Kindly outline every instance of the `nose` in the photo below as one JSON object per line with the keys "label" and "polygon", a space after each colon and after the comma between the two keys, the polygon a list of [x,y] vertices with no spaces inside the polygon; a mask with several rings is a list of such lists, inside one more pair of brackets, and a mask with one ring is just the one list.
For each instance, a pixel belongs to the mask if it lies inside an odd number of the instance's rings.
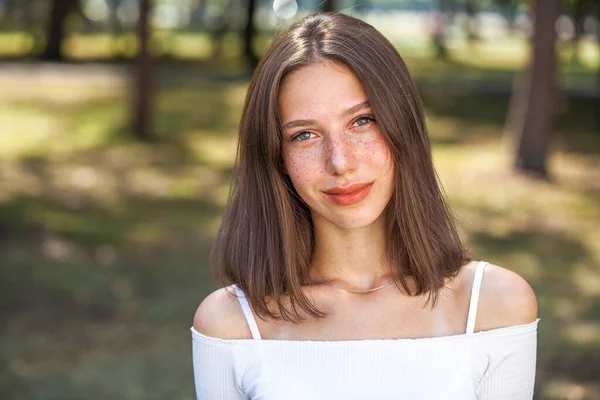
{"label": "nose", "polygon": [[358,158],[356,152],[356,145],[349,139],[345,133],[333,136],[329,139],[326,153],[328,170],[331,174],[338,175],[343,175],[353,171],[356,169],[358,162]]}

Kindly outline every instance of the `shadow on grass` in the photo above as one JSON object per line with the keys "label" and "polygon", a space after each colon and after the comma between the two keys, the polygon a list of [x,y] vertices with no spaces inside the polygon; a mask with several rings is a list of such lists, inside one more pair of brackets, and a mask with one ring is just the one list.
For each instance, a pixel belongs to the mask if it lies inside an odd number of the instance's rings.
{"label": "shadow on grass", "polygon": [[572,380],[595,383],[600,375],[600,337],[596,334],[584,334],[587,327],[600,333],[600,297],[586,295],[581,286],[579,271],[575,270],[584,264],[597,274],[600,270],[585,246],[576,239],[569,237],[563,232],[552,232],[532,228],[519,231],[512,231],[500,237],[484,232],[471,232],[470,238],[478,253],[489,255],[490,259],[507,260],[522,260],[522,264],[506,266],[526,273],[530,271],[530,282],[538,298],[540,321],[539,347],[538,358],[539,384],[552,379]]}
{"label": "shadow on grass", "polygon": [[[192,398],[191,366],[187,361],[189,337],[182,337],[190,326],[195,307],[215,287],[209,276],[207,253],[221,214],[231,167],[204,163],[176,136],[180,130],[221,118],[218,112],[202,111],[206,104],[193,105],[191,98],[185,98],[191,102],[186,110],[192,117],[174,127],[171,138],[149,146],[106,133],[113,125],[107,124],[100,140],[80,150],[72,149],[58,158],[53,150],[45,154],[40,149],[12,160],[3,160],[0,170],[5,178],[2,188],[13,194],[0,203],[0,276],[4,286],[0,294],[0,309],[3,315],[0,338],[1,382],[9,382],[7,398],[81,398],[87,396],[94,380],[105,388],[96,395],[112,393],[109,397],[148,398],[145,388],[149,381],[157,382],[154,398]],[[53,105],[43,111],[67,114],[78,110],[88,114],[70,120],[74,132],[79,131],[78,121],[88,118],[102,121],[101,115],[116,106],[108,99],[72,107]],[[171,356],[183,373],[171,386],[158,383],[160,375],[172,377],[173,370],[163,362]],[[173,108],[164,110],[166,122],[186,119]],[[122,379],[118,385],[99,378],[112,376],[108,370],[116,371]],[[140,362],[123,363],[123,358]],[[202,141],[202,130],[195,134]],[[224,128],[221,124],[212,136]]]}
{"label": "shadow on grass", "polygon": [[[430,132],[433,144],[453,145],[480,140],[497,139],[502,136],[506,120],[510,96],[506,94],[446,94],[441,87],[439,92],[433,91],[422,91],[422,97],[426,110],[426,114],[430,120]],[[556,128],[551,142],[554,149],[583,154],[600,154],[600,132],[595,119],[595,107],[598,100],[587,98],[564,98],[561,104],[560,112],[556,120]],[[440,133],[436,123],[438,119],[455,121],[452,129]]]}
{"label": "shadow on grass", "polygon": [[[9,361],[0,370],[0,380],[22,383],[32,394],[30,398],[193,398],[188,329],[196,306],[214,287],[208,272],[208,253],[223,207],[231,172],[230,144],[234,142],[243,94],[230,84],[159,89],[155,120],[159,142],[149,145],[134,142],[124,129],[128,109],[124,94],[77,102],[22,101],[13,104],[34,114],[46,113],[58,116],[61,129],[38,146],[0,164],[3,189],[13,193],[0,203],[0,277],[3,283],[0,300],[4,318],[0,339],[0,357]],[[527,275],[530,266],[541,309],[540,361],[541,379],[564,377],[586,382],[596,369],[598,353],[589,342],[576,341],[565,327],[572,317],[574,321],[599,321],[597,297],[580,298],[574,272],[580,263],[598,269],[586,245],[563,233],[527,227],[500,237],[481,230],[470,233],[475,250],[509,268],[523,252],[532,265],[516,264],[514,269]],[[425,104],[434,123],[451,125],[444,135],[432,137],[434,144],[460,144],[470,141],[496,139],[501,134],[508,97],[489,95],[467,96],[424,94]],[[579,104],[562,124],[579,123],[560,144],[573,151],[594,152],[595,136],[585,133],[579,119],[587,115]],[[481,220],[497,217],[492,209],[480,209]]]}

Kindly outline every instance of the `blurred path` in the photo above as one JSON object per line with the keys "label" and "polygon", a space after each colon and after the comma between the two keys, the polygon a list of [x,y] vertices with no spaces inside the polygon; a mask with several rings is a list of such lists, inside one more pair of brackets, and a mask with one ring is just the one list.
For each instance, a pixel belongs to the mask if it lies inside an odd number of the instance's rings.
{"label": "blurred path", "polygon": [[[44,85],[84,85],[97,86],[127,86],[131,82],[132,69],[130,65],[95,63],[69,64],[51,63],[6,62],[0,64],[0,87],[17,84],[22,87],[25,82],[31,86]],[[429,92],[443,91],[447,93],[463,94],[467,93],[480,94],[509,94],[512,89],[513,81],[495,78],[479,78],[467,77],[463,78],[443,76],[439,78],[422,77],[416,76],[415,80],[420,89]],[[243,83],[249,80],[249,75],[219,72],[212,69],[205,68],[191,64],[181,66],[165,65],[156,67],[159,85],[187,85],[197,83],[204,84],[208,83],[237,82]],[[570,97],[581,98],[589,98],[600,97],[597,85],[571,85],[563,88],[563,92]]]}
{"label": "blurred path", "polygon": [[[33,85],[43,84],[78,85],[84,84],[88,85],[119,86],[128,85],[132,80],[133,66],[124,64],[86,63],[77,64],[71,63],[10,62],[8,63],[0,63],[0,86],[15,84],[23,85],[24,81]],[[249,80],[250,76],[222,73],[191,64],[181,66],[157,65],[156,70],[159,84],[174,85],[185,85],[197,82],[203,83],[212,82],[216,83],[223,82],[243,82]]]}

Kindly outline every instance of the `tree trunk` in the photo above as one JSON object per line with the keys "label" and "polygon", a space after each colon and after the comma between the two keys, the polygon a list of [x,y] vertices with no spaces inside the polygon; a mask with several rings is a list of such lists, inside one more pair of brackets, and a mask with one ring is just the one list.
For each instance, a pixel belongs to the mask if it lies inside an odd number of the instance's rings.
{"label": "tree trunk", "polygon": [[254,19],[256,7],[256,0],[248,0],[247,7],[247,22],[244,31],[244,55],[251,69],[254,70],[258,63],[258,57],[255,53],[253,47],[253,43],[256,32],[254,23]]}
{"label": "tree trunk", "polygon": [[[597,90],[598,88],[597,94],[595,100],[594,108],[594,112],[596,117],[596,122],[599,133],[600,131],[600,64],[597,71],[597,85],[598,83]],[[600,0],[596,0],[596,16],[600,21]],[[596,32],[596,38],[597,44],[600,48],[600,32]]]}
{"label": "tree trunk", "polygon": [[117,41],[120,40],[123,32],[122,27],[118,18],[118,13],[117,13],[120,2],[119,0],[110,0],[106,2],[106,3],[110,10],[109,19],[109,25],[110,33],[112,37],[112,44],[114,56],[115,58],[119,58],[122,53],[122,49],[120,45],[118,45]]}
{"label": "tree trunk", "polygon": [[150,141],[152,137],[150,130],[150,120],[152,100],[153,76],[153,71],[152,59],[149,48],[150,36],[150,22],[151,0],[140,0],[139,17],[137,27],[137,32],[139,47],[135,63],[135,77],[136,81],[134,105],[134,131],[137,138],[144,141]]}
{"label": "tree trunk", "polygon": [[47,42],[45,49],[41,56],[41,60],[58,61],[64,60],[61,51],[61,47],[64,37],[64,23],[76,0],[53,0],[51,7],[50,20],[46,34]]}
{"label": "tree trunk", "polygon": [[[526,70],[520,93],[517,93],[513,100],[518,101],[520,96],[523,106],[523,113],[518,114],[513,112],[511,117],[516,118],[521,115],[521,120],[509,121],[509,127],[514,127],[516,135],[516,143],[515,166],[519,171],[530,172],[547,177],[547,152],[554,123],[557,97],[556,76],[557,72],[556,37],[555,22],[559,15],[561,0],[535,0],[535,25],[532,40],[532,54],[530,62]],[[517,108],[512,105],[511,109]]]}
{"label": "tree trunk", "polygon": [[431,20],[432,40],[435,51],[435,58],[442,60],[448,60],[448,51],[446,45],[446,19],[442,10],[438,10],[431,13]]}
{"label": "tree trunk", "polygon": [[477,17],[478,8],[475,0],[466,0],[465,5],[465,12],[467,15],[465,31],[466,31],[468,43],[472,46],[479,37],[479,29]]}
{"label": "tree trunk", "polygon": [[321,5],[322,6],[321,11],[324,12],[333,12],[337,9],[336,8],[335,0],[322,0]]}
{"label": "tree trunk", "polygon": [[32,32],[34,27],[34,15],[32,2],[31,0],[27,0],[23,6],[23,26],[26,32]]}

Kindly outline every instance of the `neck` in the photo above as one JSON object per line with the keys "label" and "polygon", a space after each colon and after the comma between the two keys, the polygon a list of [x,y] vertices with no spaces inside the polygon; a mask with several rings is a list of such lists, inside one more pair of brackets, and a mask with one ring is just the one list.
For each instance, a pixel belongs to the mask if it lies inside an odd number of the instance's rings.
{"label": "neck", "polygon": [[320,221],[314,221],[314,230],[315,246],[313,256],[313,260],[310,271],[310,276],[314,279],[330,282],[350,289],[370,289],[389,282],[393,277],[391,267],[386,258],[384,220],[380,218],[372,224],[366,227],[349,230],[345,230],[328,223]]}

